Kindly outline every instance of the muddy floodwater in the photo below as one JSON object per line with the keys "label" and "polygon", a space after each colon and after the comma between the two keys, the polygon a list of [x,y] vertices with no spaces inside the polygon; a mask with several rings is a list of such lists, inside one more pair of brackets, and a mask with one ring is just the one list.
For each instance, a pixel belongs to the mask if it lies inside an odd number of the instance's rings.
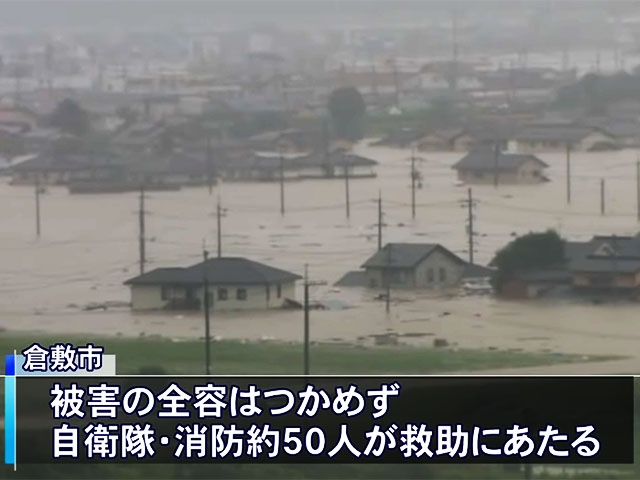
{"label": "muddy floodwater", "polygon": [[[365,141],[356,152],[380,161],[376,179],[353,179],[350,183],[350,219],[346,218],[344,180],[312,180],[285,184],[286,214],[281,216],[278,183],[228,184],[216,186],[211,196],[206,188],[148,193],[146,203],[147,268],[190,265],[201,260],[204,239],[212,255],[216,253],[215,200],[220,197],[224,208],[222,255],[246,257],[302,274],[306,263],[312,280],[326,281],[329,285],[312,287],[313,300],[337,300],[353,308],[311,312],[312,338],[317,341],[368,342],[373,336],[395,331],[403,343],[432,346],[435,337],[462,348],[491,348],[640,357],[640,304],[628,303],[596,305],[584,300],[504,301],[485,296],[452,297],[394,291],[390,315],[386,315],[383,302],[374,300],[375,292],[342,288],[338,291],[331,286],[347,271],[358,268],[377,248],[377,195],[381,190],[384,215],[383,242],[438,242],[467,259],[465,187],[458,185],[451,166],[463,153],[423,153],[417,164],[425,180],[417,193],[417,219],[411,220],[410,151],[367,146]],[[42,233],[36,238],[34,188],[12,186],[0,184],[0,326],[6,330],[42,331],[131,336],[158,334],[175,338],[203,336],[202,315],[166,313],[133,314],[125,307],[86,311],[82,307],[91,302],[129,302],[129,292],[122,282],[138,274],[138,194],[70,196],[64,187],[51,187],[41,197]],[[484,264],[515,235],[553,227],[565,237],[578,240],[597,234],[637,234],[636,150],[571,154],[571,204],[567,204],[565,154],[561,153],[538,154],[548,165],[549,184],[528,186],[473,186],[476,244],[475,261]],[[302,314],[299,310],[213,315],[213,335],[222,338],[300,340],[302,335]],[[600,213],[600,179],[605,179],[606,215]]]}

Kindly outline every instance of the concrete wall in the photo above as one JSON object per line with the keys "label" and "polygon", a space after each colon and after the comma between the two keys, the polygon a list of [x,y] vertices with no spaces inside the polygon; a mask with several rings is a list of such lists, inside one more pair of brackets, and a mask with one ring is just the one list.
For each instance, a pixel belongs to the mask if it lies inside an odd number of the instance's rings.
{"label": "concrete wall", "polygon": [[[209,287],[213,302],[212,309],[216,311],[251,310],[255,310],[281,307],[285,299],[295,300],[295,282],[289,282],[281,285],[281,296],[277,297],[277,285],[273,284],[268,287],[264,285],[241,286],[231,285],[227,286],[219,285]],[[132,309],[136,311],[153,310],[161,310],[170,302],[169,298],[162,299],[162,286],[149,286],[133,285],[131,289],[131,299]],[[184,299],[188,295],[183,287],[174,287],[167,291],[170,298],[179,299]],[[201,306],[204,302],[203,290],[200,286],[193,293],[194,297],[200,301]],[[238,299],[237,292],[238,288],[244,288],[246,292],[246,300]],[[223,300],[220,295],[220,289],[227,289],[227,299]],[[267,287],[269,291],[269,297],[267,297]]]}

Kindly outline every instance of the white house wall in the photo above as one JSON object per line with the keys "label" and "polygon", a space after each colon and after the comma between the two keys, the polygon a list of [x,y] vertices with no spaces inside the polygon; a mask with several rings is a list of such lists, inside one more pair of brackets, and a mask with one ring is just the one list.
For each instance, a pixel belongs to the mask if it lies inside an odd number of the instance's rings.
{"label": "white house wall", "polygon": [[[429,288],[448,287],[456,285],[460,282],[465,268],[461,265],[439,250],[435,250],[421,263],[417,267],[414,272],[415,278],[415,285],[419,288]],[[440,268],[444,269],[445,275],[445,280],[440,280]],[[429,282],[429,270],[433,271],[433,281]]]}
{"label": "white house wall", "polygon": [[[289,282],[281,285],[281,296],[277,299],[277,286],[274,284],[270,286],[270,297],[267,302],[266,286],[262,285],[256,286],[220,286],[210,286],[209,290],[212,294],[214,311],[256,310],[281,307],[285,299],[295,300],[295,282]],[[131,302],[133,311],[162,310],[169,301],[162,299],[162,286],[132,285],[131,290]],[[172,296],[176,299],[185,299],[184,289],[179,287],[173,290]],[[237,288],[245,288],[247,293],[246,300],[237,300]],[[218,295],[218,288],[227,288],[227,300],[219,300]],[[194,295],[200,302],[203,306],[203,288],[197,288]]]}

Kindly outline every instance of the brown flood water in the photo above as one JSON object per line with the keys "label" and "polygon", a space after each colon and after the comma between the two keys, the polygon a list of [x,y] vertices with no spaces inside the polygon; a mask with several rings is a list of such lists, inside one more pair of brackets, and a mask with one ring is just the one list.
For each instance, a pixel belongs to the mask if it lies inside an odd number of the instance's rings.
{"label": "brown flood water", "polygon": [[[352,309],[311,312],[313,340],[355,342],[391,330],[403,335],[402,342],[432,346],[434,336],[444,338],[462,348],[495,348],[567,353],[627,355],[640,358],[640,304],[593,305],[585,301],[509,302],[482,296],[445,298],[396,291],[389,318],[382,302],[373,301],[374,294],[359,289],[332,291],[331,284],[363,263],[376,249],[377,195],[382,190],[384,217],[383,241],[438,242],[466,258],[466,210],[461,203],[467,196],[467,187],[458,186],[451,166],[463,153],[425,153],[419,165],[424,177],[424,187],[417,191],[417,219],[412,222],[410,204],[409,151],[363,146],[357,152],[379,160],[378,178],[350,181],[351,219],[345,218],[345,181],[314,180],[286,184],[286,215],[280,217],[279,184],[226,184],[215,188],[212,196],[205,188],[147,194],[147,268],[190,265],[201,260],[203,238],[214,256],[216,249],[215,201],[219,194],[227,211],[223,224],[223,254],[248,257],[302,274],[307,263],[311,279],[328,281],[328,287],[313,287],[312,299],[338,299],[353,305]],[[81,309],[87,302],[129,301],[129,292],[122,282],[138,273],[137,194],[70,196],[64,188],[50,188],[41,198],[42,238],[35,237],[35,207],[33,189],[0,184],[0,326],[7,330],[42,331],[132,336],[155,334],[179,338],[201,337],[203,329],[200,315],[132,314],[125,308],[86,312]],[[566,237],[579,240],[595,234],[635,234],[640,225],[636,218],[636,150],[572,154],[572,203],[567,205],[564,153],[539,154],[549,165],[550,183],[533,186],[474,186],[477,262],[485,263],[516,234],[553,227]],[[214,315],[212,331],[221,338],[301,340],[303,314],[299,311]],[[600,215],[600,178],[606,181],[606,216]]]}

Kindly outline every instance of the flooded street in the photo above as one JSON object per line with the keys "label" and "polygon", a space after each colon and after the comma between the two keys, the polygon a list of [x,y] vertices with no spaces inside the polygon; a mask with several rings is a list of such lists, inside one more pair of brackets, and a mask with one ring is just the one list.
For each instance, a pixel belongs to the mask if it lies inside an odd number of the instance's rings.
{"label": "flooded street", "polygon": [[[224,208],[222,253],[226,256],[242,256],[301,274],[308,263],[310,279],[329,282],[326,287],[313,287],[312,299],[339,299],[355,308],[311,312],[312,338],[317,341],[371,342],[370,336],[395,331],[403,343],[431,346],[436,337],[463,348],[491,348],[585,354],[638,356],[640,341],[639,304],[594,305],[586,301],[504,301],[484,296],[444,297],[400,291],[392,292],[391,316],[386,316],[383,302],[373,300],[375,293],[356,289],[335,290],[330,286],[349,270],[357,269],[377,248],[377,195],[381,190],[384,216],[383,242],[438,242],[467,259],[466,208],[467,187],[458,186],[452,166],[464,153],[424,153],[417,165],[424,177],[423,187],[417,191],[417,219],[411,220],[410,151],[367,146],[365,141],[356,152],[380,161],[377,178],[350,180],[350,219],[346,218],[344,180],[313,180],[285,184],[286,214],[280,215],[280,195],[278,183],[226,184],[217,186],[211,196],[205,187],[174,192],[151,192],[146,196],[147,270],[160,267],[189,265],[201,261],[204,239],[211,255],[217,254],[215,206],[218,195]],[[93,333],[97,335],[201,337],[203,332],[201,315],[131,314],[127,308],[90,311],[81,310],[88,302],[129,301],[129,290],[121,283],[138,274],[138,194],[71,196],[63,187],[50,187],[41,198],[42,235],[36,239],[34,188],[0,184],[0,327],[8,330]],[[567,206],[565,153],[538,154],[548,165],[549,184],[529,186],[473,186],[476,240],[475,262],[485,264],[514,236],[552,227],[568,239],[581,240],[596,234],[637,234],[636,150],[625,151],[571,154],[571,204]],[[213,335],[222,338],[301,340],[303,315],[299,310],[213,315]],[[600,215],[600,178],[606,181],[606,215]]]}

